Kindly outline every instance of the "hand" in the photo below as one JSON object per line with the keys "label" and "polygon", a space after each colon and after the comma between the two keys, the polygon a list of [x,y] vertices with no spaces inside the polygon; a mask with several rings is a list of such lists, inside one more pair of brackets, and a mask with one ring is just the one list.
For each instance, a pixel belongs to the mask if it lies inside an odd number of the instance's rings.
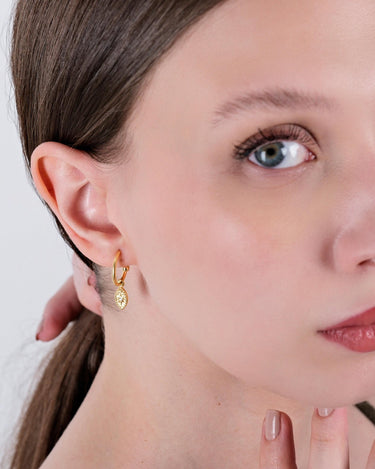
{"label": "hand", "polygon": [[[332,413],[325,417],[319,416],[315,408],[312,419],[311,430],[310,451],[308,469],[349,469],[349,452],[347,432],[347,407],[334,409]],[[295,452],[293,436],[292,424],[291,420],[287,414],[280,412],[281,422],[279,435],[273,440],[267,440],[266,435],[270,438],[272,431],[272,427],[275,428],[272,424],[272,418],[265,417],[262,434],[260,452],[260,469],[297,469],[295,458]],[[373,442],[367,462],[366,469],[375,469],[375,441]]]}
{"label": "hand", "polygon": [[95,288],[96,284],[96,280],[95,273],[74,254],[72,259],[73,269],[73,276],[69,277],[59,290],[51,297],[46,306],[43,315],[42,320],[38,328],[36,339],[43,341],[49,341],[55,338],[66,328],[69,323],[77,318],[83,309],[83,307],[99,315],[102,315],[102,307],[100,297]]}

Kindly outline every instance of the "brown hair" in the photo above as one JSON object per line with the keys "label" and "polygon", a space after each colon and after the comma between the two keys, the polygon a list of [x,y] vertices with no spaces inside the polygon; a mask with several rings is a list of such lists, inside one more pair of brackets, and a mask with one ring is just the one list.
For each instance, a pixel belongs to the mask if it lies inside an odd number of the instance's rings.
{"label": "brown hair", "polygon": [[[205,14],[226,0],[19,0],[16,4],[13,27],[11,58],[11,66],[22,145],[28,169],[33,150],[42,142],[55,141],[86,152],[99,162],[115,163],[122,149],[122,155],[130,148],[131,136],[127,135],[126,124],[157,63],[185,32]],[[44,360],[41,378],[25,407],[20,419],[10,469],[37,469],[43,462],[77,411],[93,381],[102,360],[104,351],[104,338],[101,317],[85,310],[66,330],[53,351]],[[96,266],[76,248],[55,216],[51,212],[64,239],[88,266],[95,270]]]}

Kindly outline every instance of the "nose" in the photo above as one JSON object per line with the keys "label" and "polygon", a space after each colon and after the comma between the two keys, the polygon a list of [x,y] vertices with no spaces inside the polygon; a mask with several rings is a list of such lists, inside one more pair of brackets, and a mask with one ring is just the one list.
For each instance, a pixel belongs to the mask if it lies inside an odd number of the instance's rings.
{"label": "nose", "polygon": [[361,272],[370,268],[375,270],[375,138],[373,114],[371,120],[356,118],[356,132],[343,134],[336,147],[335,155],[339,155],[339,164],[334,166],[335,181],[334,185],[335,201],[331,211],[331,220],[334,224],[333,233],[333,243],[331,238],[331,251],[336,271],[346,273]]}
{"label": "nose", "polygon": [[371,149],[373,151],[361,152],[356,161],[352,160],[353,164],[343,165],[336,191],[337,198],[334,217],[336,225],[332,248],[333,257],[336,270],[344,273],[348,273],[375,266],[375,150]]}
{"label": "nose", "polygon": [[350,224],[345,226],[338,234],[335,239],[333,245],[333,257],[336,270],[345,273],[351,273],[372,266],[375,268],[375,201],[371,211],[364,211],[357,215],[356,220],[351,220]]}

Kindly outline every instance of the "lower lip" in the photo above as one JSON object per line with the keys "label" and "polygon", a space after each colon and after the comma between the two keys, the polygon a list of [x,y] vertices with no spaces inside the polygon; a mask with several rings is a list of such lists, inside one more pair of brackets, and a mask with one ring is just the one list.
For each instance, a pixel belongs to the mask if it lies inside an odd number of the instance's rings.
{"label": "lower lip", "polygon": [[323,331],[318,331],[323,337],[330,341],[338,343],[351,350],[364,353],[365,352],[375,351],[375,324],[364,326],[351,326]]}

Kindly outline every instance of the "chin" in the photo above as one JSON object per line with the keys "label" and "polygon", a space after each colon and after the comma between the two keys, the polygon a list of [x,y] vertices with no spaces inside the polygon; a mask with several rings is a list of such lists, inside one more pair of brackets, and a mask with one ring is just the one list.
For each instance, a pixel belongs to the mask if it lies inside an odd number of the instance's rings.
{"label": "chin", "polygon": [[368,400],[373,400],[375,396],[375,387],[372,385],[359,387],[352,382],[353,386],[341,387],[335,387],[328,390],[326,389],[318,389],[316,388],[310,399],[305,399],[309,396],[305,396],[304,403],[317,407],[327,407],[334,408],[350,406]]}
{"label": "chin", "polygon": [[272,388],[272,392],[278,394],[286,399],[299,402],[306,406],[335,408],[351,406],[364,401],[370,400],[375,401],[375,375],[371,380],[362,376],[362,380],[351,377],[350,381],[342,379],[335,382],[329,381],[323,379],[319,380],[311,381],[312,384],[305,382],[294,383],[293,389],[286,388],[288,383],[284,382],[285,388],[276,390]]}

